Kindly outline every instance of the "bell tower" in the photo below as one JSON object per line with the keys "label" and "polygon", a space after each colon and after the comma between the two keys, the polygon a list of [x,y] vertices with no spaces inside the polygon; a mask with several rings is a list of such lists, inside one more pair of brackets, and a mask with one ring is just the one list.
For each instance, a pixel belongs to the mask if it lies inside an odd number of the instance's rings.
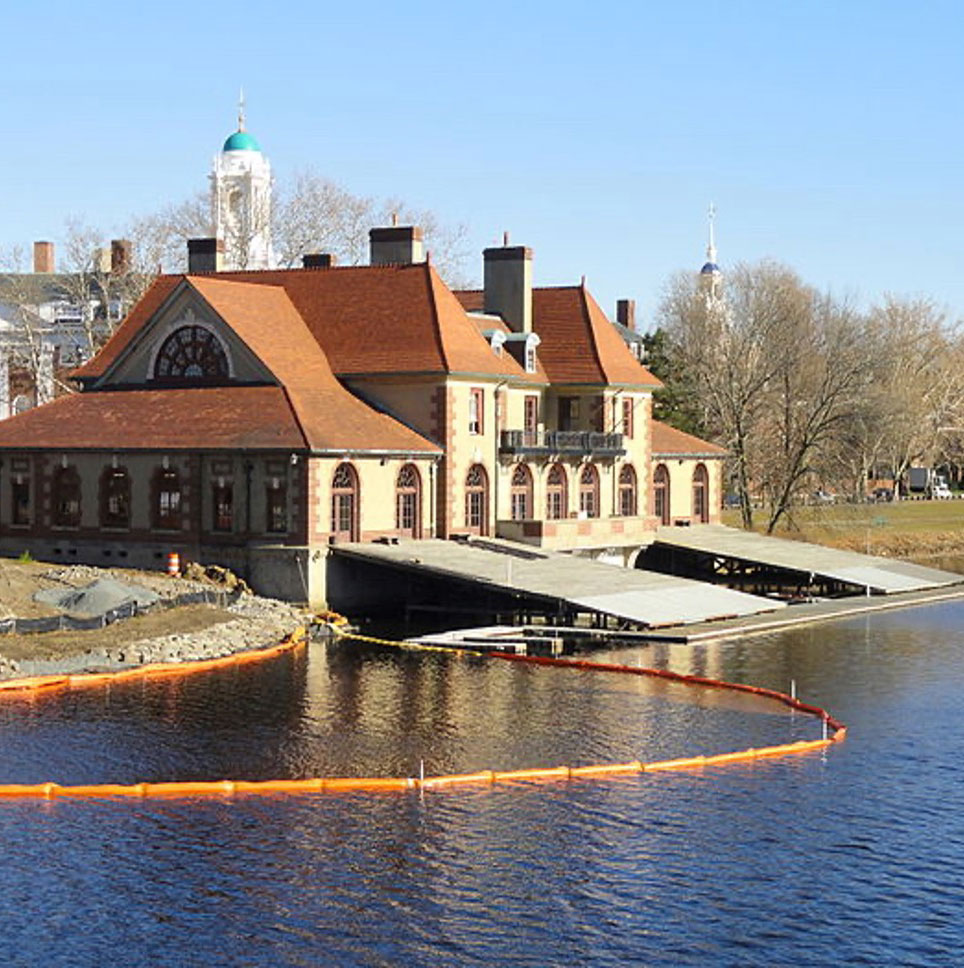
{"label": "bell tower", "polygon": [[265,269],[273,267],[271,239],[271,171],[269,163],[256,139],[246,130],[243,91],[239,103],[238,130],[227,138],[220,153],[214,159],[211,180],[212,220],[217,238],[223,245],[223,266],[224,270]]}

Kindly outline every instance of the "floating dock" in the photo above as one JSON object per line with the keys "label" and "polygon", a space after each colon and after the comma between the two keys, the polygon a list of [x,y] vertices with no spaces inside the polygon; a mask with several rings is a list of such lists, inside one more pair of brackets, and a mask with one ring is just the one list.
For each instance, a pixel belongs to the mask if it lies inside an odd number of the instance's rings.
{"label": "floating dock", "polygon": [[[379,569],[381,578],[360,574],[357,578],[378,586],[379,594],[405,587],[407,580],[422,581],[422,598],[430,596],[424,579],[434,579],[437,602],[439,583],[446,586],[444,610],[456,613],[464,603],[466,612],[493,592],[492,601],[503,601],[502,612],[530,612],[559,617],[561,624],[571,624],[575,616],[593,615],[629,627],[660,627],[782,610],[786,603],[684,578],[608,564],[566,554],[535,549],[512,542],[488,538],[464,541],[430,539],[401,541],[397,544],[359,543],[336,545],[331,549],[334,557]],[[410,604],[418,601],[417,591],[406,595]]]}
{"label": "floating dock", "polygon": [[661,570],[703,580],[724,579],[730,584],[758,587],[772,581],[809,589],[819,586],[829,593],[844,594],[892,595],[963,584],[964,576],[908,562],[758,534],[720,525],[702,525],[695,527],[660,527],[654,541],[644,552],[644,561]]}

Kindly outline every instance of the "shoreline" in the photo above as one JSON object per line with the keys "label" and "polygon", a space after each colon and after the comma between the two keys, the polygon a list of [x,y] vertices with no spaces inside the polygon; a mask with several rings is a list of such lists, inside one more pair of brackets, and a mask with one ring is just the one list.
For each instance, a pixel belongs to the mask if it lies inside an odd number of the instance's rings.
{"label": "shoreline", "polygon": [[[292,604],[247,593],[228,596],[225,587],[181,578],[171,579],[161,573],[136,573],[82,566],[65,576],[78,588],[83,582],[102,577],[120,578],[127,583],[155,591],[159,596],[159,606],[88,631],[53,631],[0,635],[0,681],[55,675],[114,672],[152,664],[178,664],[221,658],[274,646],[308,623],[305,610]],[[225,593],[222,604],[195,603],[171,605],[179,594],[213,591]],[[51,581],[64,582],[64,569],[35,569],[34,583],[38,588]]]}

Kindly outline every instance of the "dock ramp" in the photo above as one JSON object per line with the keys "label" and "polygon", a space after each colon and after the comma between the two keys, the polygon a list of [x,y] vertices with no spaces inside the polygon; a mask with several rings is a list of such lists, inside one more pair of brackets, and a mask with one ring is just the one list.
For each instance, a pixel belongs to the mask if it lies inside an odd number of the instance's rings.
{"label": "dock ramp", "polygon": [[593,612],[645,627],[668,626],[755,614],[785,607],[782,602],[684,578],[636,569],[630,569],[495,539],[459,540],[401,540],[397,544],[359,543],[333,545],[332,555],[379,565],[400,572],[419,573],[463,585],[458,596],[495,589],[538,604],[547,611]]}
{"label": "dock ramp", "polygon": [[662,549],[703,564],[716,570],[753,566],[798,574],[811,584],[816,579],[865,590],[874,594],[894,594],[948,586],[964,582],[964,576],[907,562],[764,535],[719,525],[704,525],[696,527],[661,527],[650,550],[658,553]]}

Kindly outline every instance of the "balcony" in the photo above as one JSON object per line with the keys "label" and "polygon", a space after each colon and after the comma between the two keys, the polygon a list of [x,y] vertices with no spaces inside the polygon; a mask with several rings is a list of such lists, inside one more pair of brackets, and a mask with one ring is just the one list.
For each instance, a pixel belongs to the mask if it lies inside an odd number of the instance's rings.
{"label": "balcony", "polygon": [[499,450],[501,454],[534,457],[563,456],[615,457],[625,454],[622,434],[585,431],[541,431],[501,430]]}

